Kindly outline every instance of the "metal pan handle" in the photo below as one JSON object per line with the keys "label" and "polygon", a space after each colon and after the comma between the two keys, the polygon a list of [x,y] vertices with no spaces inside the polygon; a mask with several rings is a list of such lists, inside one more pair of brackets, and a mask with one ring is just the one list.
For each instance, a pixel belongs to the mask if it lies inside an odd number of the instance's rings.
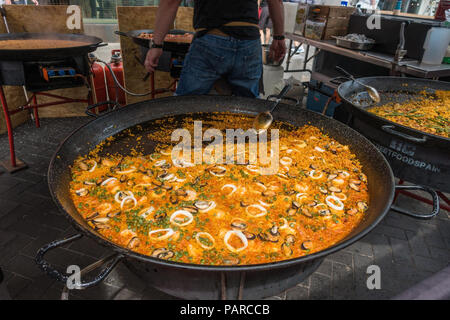
{"label": "metal pan handle", "polygon": [[[67,285],[67,281],[69,276],[60,272],[44,259],[45,254],[49,251],[59,247],[66,244],[70,243],[79,239],[84,235],[81,234],[76,234],[68,238],[54,241],[40,248],[35,258],[35,261],[41,270],[54,279]],[[95,286],[104,280],[121,260],[125,257],[120,254],[115,254],[102,261],[104,262],[100,265],[107,265],[92,281],[85,282],[81,282],[77,287],[77,289],[84,289]],[[107,264],[111,261],[113,261],[108,265]]]}
{"label": "metal pan handle", "polygon": [[[94,118],[98,118],[107,114],[114,111],[116,109],[121,107],[122,106],[115,101],[105,101],[95,104],[91,105],[87,107],[85,113],[89,116],[93,117]],[[111,109],[110,107],[111,105],[115,107],[114,108],[108,112],[105,113],[100,115],[93,112],[92,110],[105,105],[107,105],[109,109]]]}
{"label": "metal pan handle", "polygon": [[399,132],[395,130],[395,126],[391,125],[384,125],[380,128],[384,131],[391,134],[402,138],[409,141],[417,143],[424,143],[427,141],[427,137],[425,136],[424,136],[421,138],[417,138],[404,133]]}
{"label": "metal pan handle", "polygon": [[297,106],[299,104],[299,100],[295,98],[287,97],[284,96],[291,90],[292,86],[292,84],[288,84],[284,86],[284,87],[278,95],[272,95],[268,96],[266,100],[269,101],[273,100],[275,102],[270,111],[271,113],[276,108],[281,101],[282,100],[287,100],[295,102],[295,106]]}
{"label": "metal pan handle", "polygon": [[337,70],[347,77],[352,80],[355,80],[354,76],[347,71],[341,67],[339,66],[335,66],[336,71]]}
{"label": "metal pan handle", "polygon": [[411,212],[394,205],[391,206],[391,210],[392,210],[401,214],[420,219],[430,219],[434,217],[438,214],[440,209],[439,204],[439,198],[437,193],[433,190],[429,188],[421,186],[413,185],[399,185],[395,186],[395,190],[400,190],[404,189],[409,190],[421,190],[427,192],[432,196],[433,206],[432,212],[428,214],[419,214]]}
{"label": "metal pan handle", "polygon": [[126,37],[132,39],[133,39],[130,35],[124,32],[120,31],[115,31],[114,33],[117,35]]}
{"label": "metal pan handle", "polygon": [[108,46],[108,43],[100,43],[98,44],[93,45],[90,47],[97,48]]}
{"label": "metal pan handle", "polygon": [[[290,97],[285,97],[280,100],[288,100],[294,102],[295,102],[295,106],[298,106],[300,103],[299,99],[294,98]],[[268,99],[269,101],[273,99],[277,98],[277,95],[271,95],[267,97],[267,101]]]}

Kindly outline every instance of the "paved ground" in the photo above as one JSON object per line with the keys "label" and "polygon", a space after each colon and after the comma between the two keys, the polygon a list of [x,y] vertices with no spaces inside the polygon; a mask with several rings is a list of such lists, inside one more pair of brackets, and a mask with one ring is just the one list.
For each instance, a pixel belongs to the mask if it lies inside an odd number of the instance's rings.
{"label": "paved ground", "polygon": [[[450,260],[450,221],[448,212],[441,211],[438,217],[430,221],[419,221],[390,212],[383,222],[366,237],[348,248],[328,257],[314,274],[302,283],[273,299],[386,299],[394,296],[447,266]],[[12,175],[6,173],[0,174],[0,267],[4,270],[8,290],[13,299],[59,299],[63,286],[49,278],[38,269],[33,261],[36,251],[43,245],[54,240],[75,233],[62,214],[57,211],[50,197],[47,187],[45,177],[49,160],[58,143],[73,129],[86,122],[88,118],[72,118],[70,119],[43,119],[41,129],[36,129],[30,122],[19,127],[16,131],[16,140],[18,156],[29,164],[30,168]],[[172,297],[146,286],[120,264],[104,283],[94,289],[78,291],[71,295],[71,299],[164,299]],[[88,239],[84,239],[48,254],[48,260],[61,267],[76,263],[82,266],[86,266],[107,255],[109,251]],[[371,290],[366,287],[367,267],[374,264],[381,268],[381,290]],[[0,135],[0,154],[2,158],[8,155],[7,135]],[[399,198],[401,203],[417,210],[429,208],[405,198]]]}

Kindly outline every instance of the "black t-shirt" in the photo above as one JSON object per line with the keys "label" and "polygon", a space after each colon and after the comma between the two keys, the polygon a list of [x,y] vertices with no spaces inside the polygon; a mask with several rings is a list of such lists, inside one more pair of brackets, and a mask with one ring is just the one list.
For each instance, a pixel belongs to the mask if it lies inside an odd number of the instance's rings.
{"label": "black t-shirt", "polygon": [[[258,12],[258,4],[257,0],[195,0],[194,11],[194,28],[199,29],[204,28],[208,30],[218,29],[232,37],[244,40],[249,40],[258,39],[260,36],[258,27],[248,26],[243,27],[239,26],[223,26],[230,22],[245,22],[257,25],[259,21]],[[198,36],[204,35],[207,31],[198,32]]]}

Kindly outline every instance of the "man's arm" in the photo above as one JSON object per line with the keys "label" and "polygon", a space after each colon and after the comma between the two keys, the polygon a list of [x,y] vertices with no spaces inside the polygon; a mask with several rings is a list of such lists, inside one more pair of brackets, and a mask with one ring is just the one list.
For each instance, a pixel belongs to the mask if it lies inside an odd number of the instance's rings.
{"label": "man's arm", "polygon": [[[273,37],[280,36],[284,36],[284,8],[282,0],[267,0],[271,19],[273,24]],[[279,61],[285,56],[286,52],[286,46],[284,40],[276,40],[274,39],[271,46],[270,50],[270,54],[275,61]]]}
{"label": "man's arm", "polygon": [[[181,0],[161,0],[157,11],[154,31],[153,38],[153,42],[158,45],[163,44],[165,37],[168,33],[175,20],[178,8],[181,4]],[[146,69],[150,72],[154,72],[157,65],[160,57],[162,53],[162,49],[154,48],[149,50],[146,58],[145,65]]]}

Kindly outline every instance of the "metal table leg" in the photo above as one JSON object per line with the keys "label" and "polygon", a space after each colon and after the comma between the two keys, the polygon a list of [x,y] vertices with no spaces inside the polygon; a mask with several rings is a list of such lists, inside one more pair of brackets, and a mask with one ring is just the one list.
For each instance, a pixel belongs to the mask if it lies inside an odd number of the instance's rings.
{"label": "metal table leg", "polygon": [[306,46],[305,55],[303,69],[306,70],[306,67],[308,62],[308,58],[310,47],[310,46],[308,43]]}
{"label": "metal table leg", "polygon": [[285,71],[288,71],[289,69],[291,57],[292,57],[291,52],[292,48],[293,40],[290,40],[289,45],[289,50],[287,56],[286,67]]}
{"label": "metal table leg", "polygon": [[37,128],[40,128],[40,122],[37,103],[37,98],[36,94],[33,95],[33,99],[34,109],[33,107],[34,117],[35,123]]}
{"label": "metal table leg", "polygon": [[15,151],[14,141],[13,130],[11,119],[4,91],[2,86],[0,86],[0,99],[4,113],[7,129],[9,141],[10,149],[10,159],[5,159],[0,162],[1,165],[4,166],[7,171],[11,173],[23,169],[27,167],[27,165],[18,159],[16,158]]}

